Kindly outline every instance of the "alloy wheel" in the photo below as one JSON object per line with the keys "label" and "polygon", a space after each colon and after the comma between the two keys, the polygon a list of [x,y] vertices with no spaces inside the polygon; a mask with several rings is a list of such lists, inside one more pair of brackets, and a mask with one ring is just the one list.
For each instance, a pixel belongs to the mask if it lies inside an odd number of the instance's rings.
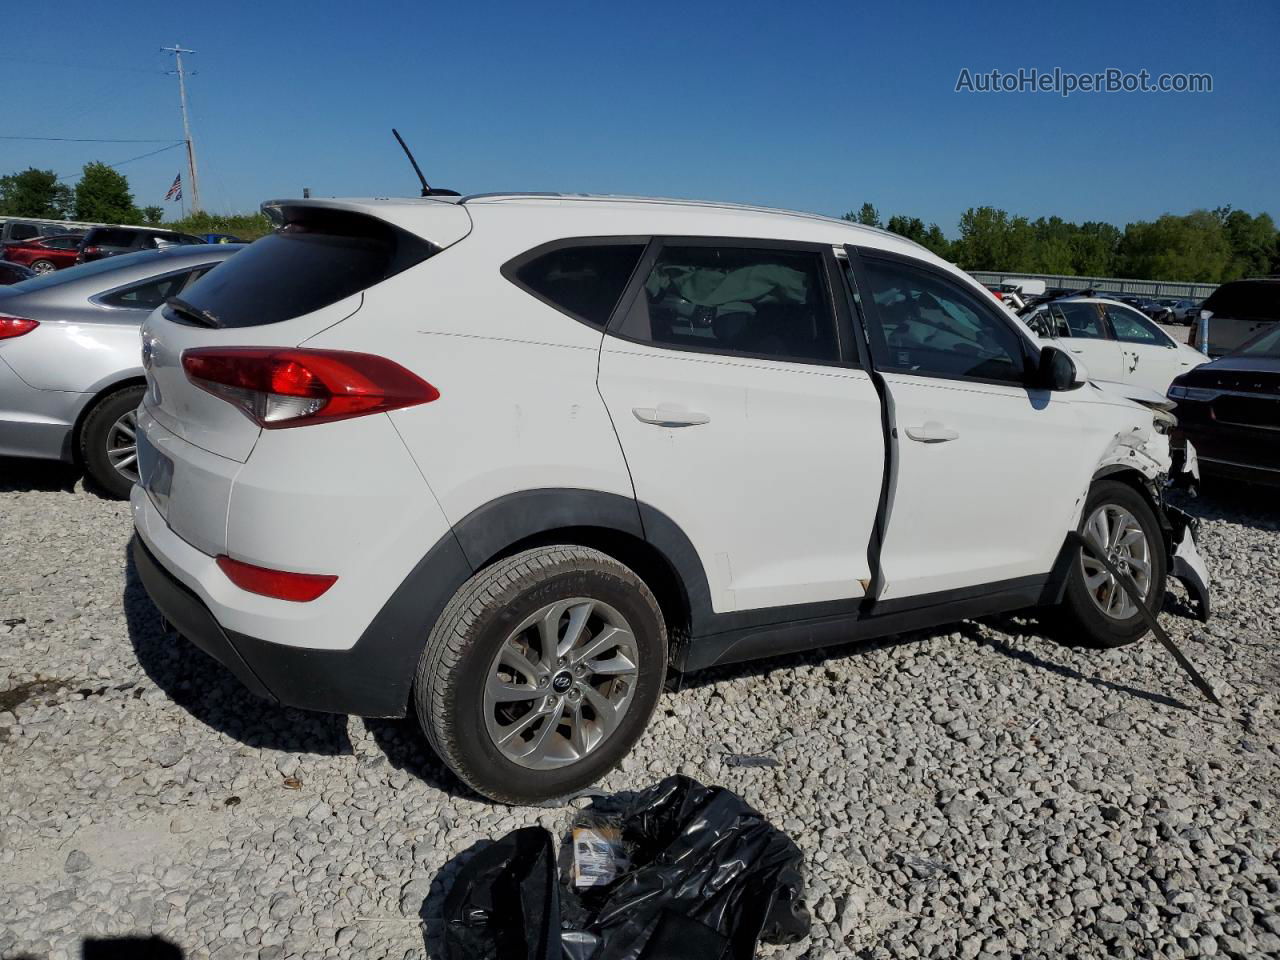
{"label": "alloy wheel", "polygon": [[108,461],[117,472],[131,482],[136,483],[138,479],[136,431],[137,432],[136,411],[131,410],[119,417],[108,431],[106,441],[106,449]]}
{"label": "alloy wheel", "polygon": [[547,604],[523,620],[507,637],[491,662],[485,686],[483,705],[487,734],[506,758],[529,769],[548,770],[577,762],[600,747],[615,732],[634,698],[639,668],[639,648],[630,626],[617,610],[595,599],[576,597]]}
{"label": "alloy wheel", "polygon": [[[1130,574],[1144,602],[1149,595],[1152,575],[1151,551],[1145,531],[1132,512],[1115,504],[1103,504],[1094,510],[1085,526],[1084,534],[1121,572]],[[1098,609],[1107,617],[1118,620],[1127,620],[1138,613],[1137,606],[1115,577],[1095,558],[1082,552],[1081,561],[1086,589]]]}

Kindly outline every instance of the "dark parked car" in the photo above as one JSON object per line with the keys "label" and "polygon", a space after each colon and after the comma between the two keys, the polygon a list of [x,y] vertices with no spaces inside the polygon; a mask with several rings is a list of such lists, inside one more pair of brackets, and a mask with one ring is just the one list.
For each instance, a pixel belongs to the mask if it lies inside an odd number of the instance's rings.
{"label": "dark parked car", "polygon": [[79,224],[65,224],[55,221],[28,221],[17,219],[0,219],[0,243],[18,242],[42,237],[81,231],[84,227]]}
{"label": "dark parked car", "polygon": [[194,236],[161,229],[122,227],[98,227],[90,229],[81,242],[77,263],[89,262],[111,256],[151,249],[161,249],[175,245],[202,244],[203,240]]}
{"label": "dark parked car", "polygon": [[[1210,356],[1220,356],[1230,353],[1280,320],[1280,276],[1229,282],[1218,287],[1203,303],[1201,309],[1210,312],[1208,344]],[[1193,319],[1191,336],[1187,342],[1194,346],[1199,346],[1199,317]]]}
{"label": "dark parked car", "polygon": [[1175,377],[1167,394],[1177,404],[1175,412],[1179,422],[1175,437],[1188,439],[1195,449],[1202,474],[1280,486],[1280,377],[1280,324],[1275,324],[1231,354]]}
{"label": "dark parked car", "polygon": [[37,275],[29,268],[20,264],[4,261],[0,261],[0,286],[5,286],[15,284],[31,278]]}
{"label": "dark parked car", "polygon": [[80,245],[83,238],[83,234],[65,234],[9,243],[4,246],[2,256],[4,260],[30,267],[37,275],[58,269],[74,265],[77,261]]}

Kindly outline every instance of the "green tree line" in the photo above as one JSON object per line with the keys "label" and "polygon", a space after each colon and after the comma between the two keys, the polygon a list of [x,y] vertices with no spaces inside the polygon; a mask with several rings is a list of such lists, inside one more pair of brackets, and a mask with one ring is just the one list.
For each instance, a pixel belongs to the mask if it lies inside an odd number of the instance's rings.
{"label": "green tree line", "polygon": [[157,225],[192,234],[225,233],[250,241],[271,231],[270,221],[260,213],[237,215],[221,215],[197,211],[183,217],[166,221],[162,206],[137,206],[126,177],[104,163],[92,162],[84,165],[80,178],[74,186],[61,181],[53,171],[32,168],[0,178],[0,215],[49,219],[70,219],[88,222]]}
{"label": "green tree line", "polygon": [[896,215],[883,224],[875,205],[865,202],[859,210],[844,214],[843,220],[884,228],[912,240],[966,270],[998,271],[1218,283],[1245,277],[1280,273],[1280,234],[1269,213],[1252,214],[1228,206],[1130,223],[1122,229],[1099,220],[1076,224],[1057,217],[1030,219],[988,206],[968,208],[960,219],[958,239],[949,241],[935,222],[926,226],[919,218]]}

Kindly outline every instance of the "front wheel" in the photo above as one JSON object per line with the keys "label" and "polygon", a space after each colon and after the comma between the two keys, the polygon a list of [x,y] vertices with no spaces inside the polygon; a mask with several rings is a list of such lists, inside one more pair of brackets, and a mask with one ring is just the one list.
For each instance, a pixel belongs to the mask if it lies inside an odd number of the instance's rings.
{"label": "front wheel", "polygon": [[[1117,567],[1131,576],[1147,607],[1159,612],[1165,595],[1166,558],[1160,526],[1149,502],[1132,487],[1112,479],[1096,483],[1085,502],[1080,530]],[[1072,560],[1063,600],[1056,614],[1064,641],[1087,647],[1110,649],[1136,642],[1150,629],[1140,610],[1117,580],[1095,559],[1084,552]]]}
{"label": "front wheel", "polygon": [[514,555],[481,571],[460,588],[435,625],[419,663],[414,688],[419,721],[437,754],[465,783],[484,796],[506,803],[537,803],[563,797],[591,784],[618,763],[640,736],[658,700],[666,672],[667,638],[663,618],[652,592],[634,572],[598,550],[566,545],[536,548]]}
{"label": "front wheel", "polygon": [[38,259],[30,264],[30,268],[37,274],[45,274],[53,271],[57,268],[51,261],[44,259]]}

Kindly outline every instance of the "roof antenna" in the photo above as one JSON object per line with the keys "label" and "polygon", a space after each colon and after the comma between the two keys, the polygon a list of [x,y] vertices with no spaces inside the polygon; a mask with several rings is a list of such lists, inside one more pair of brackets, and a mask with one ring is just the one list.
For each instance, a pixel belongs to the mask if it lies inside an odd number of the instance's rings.
{"label": "roof antenna", "polygon": [[439,188],[435,189],[431,188],[409,148],[397,130],[392,128],[393,134],[409,160],[422,185],[421,192],[421,197],[442,196],[458,196],[459,194],[455,191]]}

